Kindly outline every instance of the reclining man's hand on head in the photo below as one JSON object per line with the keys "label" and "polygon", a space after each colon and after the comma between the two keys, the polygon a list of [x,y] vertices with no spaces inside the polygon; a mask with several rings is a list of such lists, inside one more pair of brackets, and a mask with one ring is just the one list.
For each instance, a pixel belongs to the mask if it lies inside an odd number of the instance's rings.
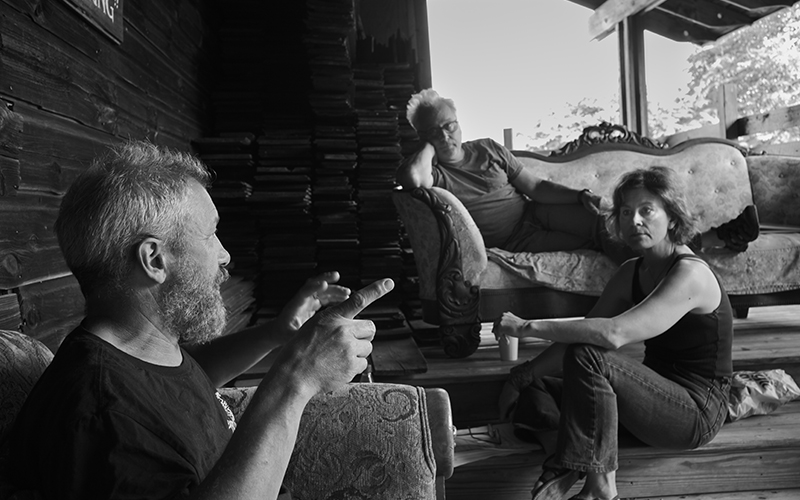
{"label": "reclining man's hand on head", "polygon": [[292,341],[288,343],[281,354],[281,358],[313,394],[329,391],[350,381],[367,368],[367,358],[372,352],[372,340],[375,334],[375,325],[371,320],[352,319],[369,305],[393,289],[395,285],[391,279],[383,279],[375,282],[353,293],[346,301],[323,310],[305,322]]}
{"label": "reclining man's hand on head", "polygon": [[334,284],[341,278],[337,271],[323,273],[316,277],[308,279],[300,289],[281,311],[280,315],[275,319],[281,338],[282,343],[289,341],[305,322],[322,308],[329,305],[338,304],[348,299],[351,293],[351,289]]}

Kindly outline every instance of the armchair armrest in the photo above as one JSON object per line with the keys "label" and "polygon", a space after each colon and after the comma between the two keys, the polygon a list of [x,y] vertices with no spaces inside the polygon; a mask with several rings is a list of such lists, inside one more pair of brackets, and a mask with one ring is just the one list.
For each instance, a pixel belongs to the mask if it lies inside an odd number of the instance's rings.
{"label": "armchair armrest", "polygon": [[487,256],[483,239],[471,216],[462,203],[449,191],[436,187],[415,189],[411,192],[397,191],[393,193],[393,200],[403,221],[413,248],[420,281],[420,298],[423,303],[423,313],[425,321],[442,326],[440,333],[445,352],[452,357],[463,357],[474,353],[480,341],[480,325],[478,317],[480,291],[478,286],[480,277],[487,265]]}
{"label": "armchair armrest", "polygon": [[[452,475],[454,442],[449,398],[443,389],[427,389],[397,384],[348,384],[335,392],[317,395],[304,410],[297,441],[284,481],[293,497],[326,499],[356,496],[360,498],[436,498],[437,483]],[[255,387],[241,388],[221,388],[220,392],[238,420],[255,391]]]}

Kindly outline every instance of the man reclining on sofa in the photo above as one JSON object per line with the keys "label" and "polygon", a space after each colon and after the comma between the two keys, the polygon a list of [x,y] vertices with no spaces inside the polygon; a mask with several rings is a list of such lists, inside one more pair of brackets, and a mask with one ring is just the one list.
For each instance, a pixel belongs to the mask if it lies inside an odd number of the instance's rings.
{"label": "man reclining on sofa", "polygon": [[[636,255],[631,249],[611,238],[605,229],[604,215],[601,210],[601,198],[588,189],[577,190],[539,178],[504,147],[490,139],[480,139],[463,143],[454,102],[441,96],[431,88],[411,96],[407,110],[407,118],[422,140],[422,148],[404,160],[397,172],[396,181],[405,189],[436,186],[446,189],[462,201],[483,236],[486,248],[495,247],[514,252],[543,252],[591,249],[603,252],[618,264]],[[758,237],[759,225],[755,206],[749,206],[739,217],[699,235],[691,242],[694,250],[724,246],[736,252],[746,251],[748,243]]]}
{"label": "man reclining on sofa", "polygon": [[[353,319],[358,312],[393,288],[392,280],[380,280],[349,296],[349,290],[335,285],[339,275],[332,273],[308,282],[275,323],[218,338],[226,319],[219,286],[227,277],[228,254],[216,237],[217,211],[206,189],[210,174],[195,158],[143,143],[125,144],[95,163],[75,181],[64,198],[55,227],[61,249],[86,298],[87,315],[81,325],[69,334],[30,394],[16,420],[11,436],[11,477],[19,491],[37,490],[37,498],[232,498],[277,498],[295,442],[301,415],[312,395],[341,386],[366,368],[376,326],[370,321]],[[259,361],[265,354],[285,341],[285,346],[260,385],[238,423],[215,389]],[[206,342],[189,353],[181,347],[185,342]],[[316,314],[323,303],[345,300]]]}

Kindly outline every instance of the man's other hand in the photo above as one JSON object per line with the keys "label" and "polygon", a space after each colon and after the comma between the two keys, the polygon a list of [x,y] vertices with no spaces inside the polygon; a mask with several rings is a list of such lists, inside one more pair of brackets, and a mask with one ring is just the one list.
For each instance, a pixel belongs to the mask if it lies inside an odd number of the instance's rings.
{"label": "man's other hand", "polygon": [[275,320],[281,343],[288,342],[305,323],[309,319],[321,308],[329,305],[338,304],[348,299],[351,293],[349,288],[335,285],[341,277],[337,271],[323,273],[313,278],[309,278],[301,288],[282,310],[280,314]]}
{"label": "man's other hand", "polygon": [[359,373],[363,372],[367,366],[367,358],[372,352],[372,340],[375,334],[375,324],[369,320],[354,319],[362,310],[394,288],[394,282],[390,279],[383,279],[375,282],[351,294],[349,298],[342,303],[329,307],[310,318],[300,329],[297,335],[286,346],[280,357],[286,368],[292,370],[295,377],[300,379],[313,394],[330,391],[351,380]]}

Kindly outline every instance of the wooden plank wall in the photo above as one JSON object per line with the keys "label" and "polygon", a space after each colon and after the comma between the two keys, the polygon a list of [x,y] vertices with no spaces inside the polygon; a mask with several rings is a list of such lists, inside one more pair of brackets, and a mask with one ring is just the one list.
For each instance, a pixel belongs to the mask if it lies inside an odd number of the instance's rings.
{"label": "wooden plank wall", "polygon": [[143,139],[190,152],[190,141],[210,131],[209,97],[211,92],[215,46],[215,4],[202,0],[129,0],[124,3],[124,41],[118,45],[82,19],[61,0],[0,0],[0,305],[0,327],[20,329],[56,350],[64,336],[81,320],[84,300],[60,253],[53,229],[61,197],[75,177],[107,146],[126,138]]}

